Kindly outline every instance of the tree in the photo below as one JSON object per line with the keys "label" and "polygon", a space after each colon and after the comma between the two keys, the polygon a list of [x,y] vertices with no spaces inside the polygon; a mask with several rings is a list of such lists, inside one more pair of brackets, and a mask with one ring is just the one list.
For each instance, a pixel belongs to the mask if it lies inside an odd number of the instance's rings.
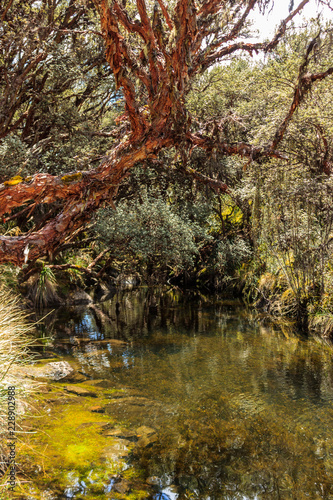
{"label": "tree", "polygon": [[[112,202],[122,181],[138,163],[156,159],[163,148],[172,148],[181,161],[182,168],[190,175],[222,192],[228,192],[227,184],[190,168],[187,163],[196,148],[209,155],[217,153],[227,156],[237,155],[251,162],[267,158],[286,158],[278,148],[295,112],[315,83],[333,74],[333,66],[317,72],[307,72],[310,55],[318,48],[319,40],[316,36],[309,44],[299,70],[291,102],[285,104],[285,115],[269,138],[261,145],[243,141],[233,142],[224,137],[222,120],[204,124],[192,118],[188,108],[187,98],[196,77],[220,62],[242,51],[251,54],[259,52],[269,53],[273,51],[285,34],[287,26],[310,0],[302,0],[282,23],[271,41],[252,43],[240,40],[248,33],[250,12],[257,6],[263,11],[272,3],[268,0],[229,1],[213,0],[178,0],[164,5],[163,0],[151,2],[140,0],[126,4],[118,1],[95,0],[95,11],[100,15],[101,33],[94,32],[98,36],[103,35],[106,51],[106,59],[112,71],[117,88],[122,90],[125,103],[124,112],[118,118],[118,129],[112,132],[116,141],[99,166],[86,171],[78,171],[65,175],[38,173],[25,179],[18,175],[3,183],[0,192],[0,214],[4,216],[21,207],[30,211],[43,204],[57,207],[56,215],[50,210],[50,216],[44,218],[43,227],[15,237],[0,236],[0,262],[10,262],[19,265],[45,255],[52,256],[62,244],[75,236],[98,208]],[[38,63],[47,56],[47,51],[36,54],[33,49],[23,57],[23,71],[18,79],[19,87],[16,91],[26,95],[25,87]],[[27,111],[16,107],[9,125],[3,126],[3,136],[28,119],[33,100],[31,96],[26,98]],[[73,13],[74,3],[70,2],[55,41],[78,21],[80,11]],[[21,39],[34,47],[44,47],[46,40],[42,29],[39,43],[28,33]],[[1,14],[4,20],[12,11],[11,0]],[[49,21],[44,30],[48,35],[54,23]],[[30,18],[36,21],[35,16],[48,8],[44,6]],[[52,7],[48,15],[52,18]]]}

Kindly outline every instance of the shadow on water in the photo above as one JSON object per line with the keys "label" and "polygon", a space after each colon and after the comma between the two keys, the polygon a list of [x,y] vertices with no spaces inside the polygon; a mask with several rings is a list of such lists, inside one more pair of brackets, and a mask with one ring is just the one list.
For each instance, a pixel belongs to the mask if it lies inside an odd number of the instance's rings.
{"label": "shadow on water", "polygon": [[[123,396],[111,399],[105,406],[106,413],[125,423],[130,429],[145,426],[155,432],[154,438],[134,447],[130,459],[131,464],[144,472],[144,476],[155,489],[154,500],[209,499],[333,499],[333,375],[332,350],[313,340],[304,340],[290,333],[288,337],[258,323],[241,304],[197,294],[183,294],[173,291],[166,292],[138,289],[130,292],[120,292],[104,302],[83,307],[61,309],[44,319],[44,327],[53,338],[53,349],[58,355],[75,363],[79,371],[90,379],[110,379],[115,389],[124,391]],[[121,498],[111,494],[100,498]]]}

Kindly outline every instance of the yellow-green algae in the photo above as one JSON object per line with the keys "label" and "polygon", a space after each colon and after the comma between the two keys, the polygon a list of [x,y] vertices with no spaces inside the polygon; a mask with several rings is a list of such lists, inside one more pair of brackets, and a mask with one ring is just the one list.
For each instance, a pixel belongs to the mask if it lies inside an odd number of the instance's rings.
{"label": "yellow-green algae", "polygon": [[[33,434],[27,434],[27,438],[17,447],[17,453],[25,471],[30,471],[28,484],[20,481],[10,498],[32,498],[38,500],[45,500],[45,491],[51,491],[60,495],[69,487],[70,479],[84,480],[88,486],[84,494],[74,497],[89,500],[112,497],[121,500],[140,500],[148,497],[147,491],[132,489],[129,494],[120,494],[115,492],[105,493],[105,489],[113,476],[120,474],[125,479],[134,479],[140,477],[140,473],[131,468],[124,470],[125,462],[121,458],[113,461],[108,458],[102,458],[101,451],[113,444],[116,440],[101,434],[101,426],[96,424],[102,424],[119,427],[120,424],[108,415],[92,412],[90,408],[96,405],[102,405],[110,402],[110,394],[118,391],[111,389],[103,389],[82,383],[72,386],[85,388],[98,393],[98,398],[86,397],[88,398],[74,397],[78,399],[73,403],[73,395],[69,395],[64,389],[67,384],[53,383],[51,392],[40,395],[40,404],[45,406],[40,415],[31,424],[31,428],[38,431]],[[55,399],[66,396],[71,397],[71,402],[67,404],[49,404],[48,399]],[[2,500],[8,499],[3,495]]]}

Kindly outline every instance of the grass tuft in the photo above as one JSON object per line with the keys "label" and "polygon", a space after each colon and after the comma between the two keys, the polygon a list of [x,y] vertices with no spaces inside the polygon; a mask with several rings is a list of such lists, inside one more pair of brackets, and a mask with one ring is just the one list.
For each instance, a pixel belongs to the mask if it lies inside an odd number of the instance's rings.
{"label": "grass tuft", "polygon": [[33,383],[22,378],[19,374],[19,367],[32,361],[32,357],[29,351],[29,346],[34,340],[31,334],[34,326],[28,323],[27,316],[19,306],[18,298],[14,297],[7,291],[2,288],[0,291],[1,296],[0,309],[0,459],[0,497],[2,498],[3,486],[6,481],[6,462],[8,451],[6,444],[7,440],[8,420],[8,386],[15,386],[15,415],[16,433],[20,434],[22,418],[27,412],[29,399],[34,390]]}

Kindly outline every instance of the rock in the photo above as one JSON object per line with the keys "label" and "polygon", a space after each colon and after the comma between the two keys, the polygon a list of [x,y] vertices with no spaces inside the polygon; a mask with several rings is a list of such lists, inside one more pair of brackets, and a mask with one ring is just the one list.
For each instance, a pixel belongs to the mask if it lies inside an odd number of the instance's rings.
{"label": "rock", "polygon": [[112,388],[114,387],[114,383],[110,380],[104,379],[98,379],[94,380],[90,380],[85,383],[96,387],[107,388]]}
{"label": "rock", "polygon": [[105,409],[101,406],[95,406],[88,409],[92,412],[99,413],[105,413]]}
{"label": "rock", "polygon": [[130,442],[125,440],[115,439],[113,444],[112,445],[105,448],[104,449],[101,454],[101,458],[105,460],[116,461],[120,459],[123,459],[128,457],[130,451],[128,447],[132,444]]}
{"label": "rock", "polygon": [[130,490],[130,483],[126,480],[122,479],[121,482],[116,483],[113,487],[113,489],[114,491],[123,495],[129,492]]}
{"label": "rock", "polygon": [[97,397],[97,394],[84,388],[80,387],[71,386],[67,386],[65,389],[67,392],[75,394],[79,396],[88,397]]}
{"label": "rock", "polygon": [[37,366],[23,367],[21,370],[29,377],[43,380],[44,379],[56,381],[70,381],[77,375],[76,372],[68,362],[64,361],[57,362],[51,362],[46,364],[42,366]]}
{"label": "rock", "polygon": [[49,393],[52,389],[46,385],[41,385],[38,389],[37,393],[38,392],[40,394],[44,394]]}
{"label": "rock", "polygon": [[136,430],[138,437],[147,436],[149,436],[153,434],[156,434],[156,430],[152,428],[150,428],[146,426],[142,426],[136,429]]}
{"label": "rock", "polygon": [[159,439],[155,429],[147,427],[148,426],[142,426],[137,429],[137,435],[138,439],[137,446],[139,448],[146,448],[150,446]]}
{"label": "rock", "polygon": [[[125,395],[123,398],[122,395],[113,395],[112,393],[111,397],[116,399],[116,401],[114,401],[106,405],[106,412],[112,414],[113,408],[116,405],[127,405],[140,406],[142,407],[147,406],[152,404],[152,402],[148,399],[144,397],[134,396],[129,396]],[[118,399],[122,399],[119,402]]]}
{"label": "rock", "polygon": [[144,436],[139,439],[137,443],[137,447],[140,448],[147,448],[152,445],[152,444],[158,440],[158,438],[157,434],[153,434],[155,435],[148,436]]}
{"label": "rock", "polygon": [[132,442],[137,441],[137,436],[135,432],[127,430],[116,429],[112,429],[110,430],[103,430],[102,434],[105,436],[114,437]]}

